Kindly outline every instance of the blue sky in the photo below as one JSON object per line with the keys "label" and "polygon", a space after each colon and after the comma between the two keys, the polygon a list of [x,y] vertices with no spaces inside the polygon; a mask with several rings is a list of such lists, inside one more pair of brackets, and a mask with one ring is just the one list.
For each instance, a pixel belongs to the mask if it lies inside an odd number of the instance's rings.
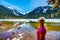
{"label": "blue sky", "polygon": [[1,3],[3,5],[15,8],[19,11],[28,12],[32,11],[34,8],[41,6],[46,6],[47,5],[46,1],[48,0],[1,0],[0,4]]}

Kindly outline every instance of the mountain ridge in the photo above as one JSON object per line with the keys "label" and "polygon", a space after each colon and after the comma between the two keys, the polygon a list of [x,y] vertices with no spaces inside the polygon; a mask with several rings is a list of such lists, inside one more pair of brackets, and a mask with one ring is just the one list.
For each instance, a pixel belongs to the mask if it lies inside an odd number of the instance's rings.
{"label": "mountain ridge", "polygon": [[26,12],[20,12],[15,9],[11,9],[3,6],[4,5],[0,5],[0,12],[1,16],[0,14],[0,19],[8,19],[12,18],[10,19],[14,18],[18,19],[22,18],[23,20],[23,18],[28,19],[35,19],[40,17],[44,17],[49,19],[52,18],[60,18],[59,14],[60,16],[59,12],[60,14],[60,11],[57,10],[60,10],[60,8],[57,8],[53,10],[50,9],[53,7],[47,6],[41,6],[34,9],[30,12],[25,14],[25,15],[21,14]]}

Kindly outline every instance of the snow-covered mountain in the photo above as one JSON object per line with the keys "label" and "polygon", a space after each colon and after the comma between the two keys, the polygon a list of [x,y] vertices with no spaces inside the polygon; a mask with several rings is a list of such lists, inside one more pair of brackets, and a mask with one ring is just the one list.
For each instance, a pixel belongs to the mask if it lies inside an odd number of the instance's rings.
{"label": "snow-covered mountain", "polygon": [[[15,15],[16,16],[23,16],[24,14],[19,12],[15,9],[11,7],[8,6],[8,7],[1,5],[0,6],[0,13],[4,13],[4,14],[8,15],[9,14],[11,16]],[[3,14],[1,14],[1,15],[2,15]]]}
{"label": "snow-covered mountain", "polygon": [[36,8],[30,12],[26,13],[28,12],[24,12],[20,11],[21,12],[18,11],[14,8],[7,6],[8,7],[1,5],[0,6],[0,12],[1,16],[0,14],[1,17],[0,18],[4,19],[2,18],[6,19],[7,18],[11,19],[9,18],[16,18],[14,19],[19,18],[30,18],[28,19],[34,18],[35,19],[41,17],[50,18],[48,19],[53,18],[60,18],[60,13],[59,15],[60,10],[59,12],[60,8],[57,8],[53,10],[50,9],[53,7],[47,6],[41,6]]}
{"label": "snow-covered mountain", "polygon": [[[51,18],[60,18],[60,17],[55,15],[58,10],[60,10],[60,8],[57,8],[53,10],[50,9],[53,7],[47,6],[42,6],[38,7],[33,10],[27,14],[26,15],[25,17],[28,18],[35,18],[35,19],[40,17]],[[58,12],[57,15],[60,15]],[[52,15],[52,16],[51,17],[51,15]]]}
{"label": "snow-covered mountain", "polygon": [[0,5],[0,17],[1,19],[8,18],[22,18],[25,14],[22,13],[24,12],[20,12],[13,8],[12,7]]}

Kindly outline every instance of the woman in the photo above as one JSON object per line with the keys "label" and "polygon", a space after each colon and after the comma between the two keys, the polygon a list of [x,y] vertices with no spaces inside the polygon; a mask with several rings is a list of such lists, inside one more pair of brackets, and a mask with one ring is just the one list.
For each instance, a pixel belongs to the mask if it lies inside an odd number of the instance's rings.
{"label": "woman", "polygon": [[37,40],[45,40],[46,31],[46,27],[44,25],[45,18],[44,17],[40,17],[42,18],[39,18],[39,22],[38,22],[40,26],[40,27],[37,31]]}

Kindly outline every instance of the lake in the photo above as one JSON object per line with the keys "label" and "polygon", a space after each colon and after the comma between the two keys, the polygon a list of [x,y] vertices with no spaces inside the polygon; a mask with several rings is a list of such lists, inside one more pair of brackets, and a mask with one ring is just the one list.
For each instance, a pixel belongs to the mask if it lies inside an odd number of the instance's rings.
{"label": "lake", "polygon": [[[16,28],[16,29],[11,29],[4,32],[5,32],[0,34],[0,38],[3,38],[3,40],[5,40],[5,39],[11,39],[11,40],[13,39],[13,40],[16,40],[19,39],[19,40],[36,40],[36,31],[38,31],[32,27],[30,24],[25,24],[24,22],[23,24]],[[47,33],[46,33],[46,40],[60,40],[60,31],[47,31]],[[15,34],[12,34],[13,31]],[[21,27],[21,28],[18,27]],[[21,36],[22,35],[22,37]],[[21,35],[20,34],[21,34]],[[20,36],[19,36],[20,35]],[[20,38],[19,38],[20,37]]]}

